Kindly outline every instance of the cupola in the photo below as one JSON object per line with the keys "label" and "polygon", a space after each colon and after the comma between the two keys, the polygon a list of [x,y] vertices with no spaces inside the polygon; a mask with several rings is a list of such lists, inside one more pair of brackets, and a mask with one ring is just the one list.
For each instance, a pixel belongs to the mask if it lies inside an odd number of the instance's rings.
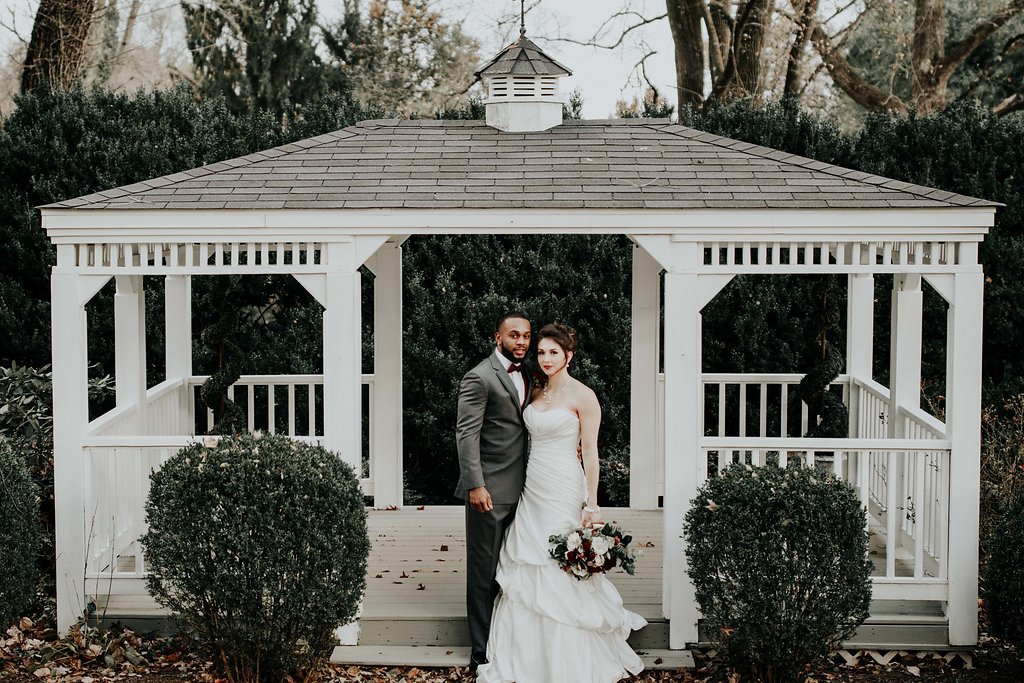
{"label": "cupola", "polygon": [[486,94],[484,101],[487,125],[506,132],[544,131],[562,123],[562,110],[564,99],[559,86],[560,79],[571,74],[569,70],[542,51],[539,47],[527,38],[523,28],[518,39],[506,47],[495,57],[475,73],[476,77],[482,81]]}

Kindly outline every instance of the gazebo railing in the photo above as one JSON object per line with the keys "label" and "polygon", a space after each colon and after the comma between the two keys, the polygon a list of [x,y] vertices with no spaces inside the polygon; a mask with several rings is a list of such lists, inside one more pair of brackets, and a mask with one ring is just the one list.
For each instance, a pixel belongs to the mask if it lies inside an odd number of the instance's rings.
{"label": "gazebo railing", "polygon": [[698,468],[701,483],[735,462],[754,466],[798,464],[825,468],[852,485],[870,514],[871,551],[876,567],[873,578],[876,599],[906,598],[906,585],[916,585],[914,595],[921,599],[946,599],[946,559],[948,551],[949,441],[940,439],[823,439],[708,437],[702,440]]}
{"label": "gazebo railing", "polygon": [[[807,404],[798,400],[796,390],[804,375],[790,373],[752,374],[704,373],[701,378],[704,389],[704,412],[705,434],[710,436],[775,437],[800,436],[807,432],[809,421]],[[844,403],[849,404],[850,377],[841,375],[832,382],[830,388]]]}
{"label": "gazebo railing", "polygon": [[[91,422],[81,444],[86,474],[83,484],[85,501],[87,541],[86,574],[88,593],[144,593],[145,564],[138,540],[145,531],[144,505],[149,491],[149,475],[181,448],[195,442],[214,443],[217,437],[207,434],[213,425],[212,413],[205,408],[198,393],[206,376],[170,379],[147,390],[145,404],[116,407]],[[228,389],[228,396],[242,408],[248,429],[285,434],[297,440],[320,444],[324,438],[323,375],[251,375],[242,377]],[[374,375],[362,376],[364,404],[364,447],[361,483],[365,494],[373,495],[372,418]]]}
{"label": "gazebo railing", "polygon": [[[144,506],[150,489],[150,474],[159,468],[180,449],[198,440],[211,444],[219,437],[212,436],[91,436],[84,439],[85,479],[84,483],[87,539],[85,576],[88,594],[143,594],[146,567],[139,539],[146,531]],[[318,439],[299,436],[296,440],[314,442]]]}

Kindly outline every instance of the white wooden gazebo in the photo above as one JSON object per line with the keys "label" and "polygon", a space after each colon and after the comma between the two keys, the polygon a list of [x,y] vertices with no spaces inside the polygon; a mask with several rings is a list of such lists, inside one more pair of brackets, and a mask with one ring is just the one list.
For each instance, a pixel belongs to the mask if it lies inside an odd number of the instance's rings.
{"label": "white wooden gazebo", "polygon": [[[253,428],[274,429],[321,442],[363,473],[362,394],[369,385],[369,464],[361,482],[377,509],[402,505],[401,244],[408,237],[447,234],[623,234],[634,243],[630,506],[635,510],[662,509],[661,607],[673,649],[698,641],[699,612],[686,574],[681,525],[686,508],[704,478],[738,458],[758,465],[775,458],[830,468],[853,485],[870,512],[876,558],[875,601],[931,603],[949,647],[976,644],[982,300],[983,278],[977,247],[993,221],[996,204],[863,173],[716,136],[661,120],[545,121],[561,103],[552,83],[565,72],[523,37],[500,54],[484,75],[491,125],[477,121],[367,121],[332,133],[235,159],[43,207],[43,224],[58,251],[52,275],[58,622],[65,632],[82,612],[88,595],[144,594],[145,563],[138,547],[149,471],[207,427],[191,362],[191,278],[196,275],[291,273],[324,308],[322,375],[244,376],[233,389]],[[847,439],[808,439],[787,429],[788,396],[799,375],[707,375],[701,366],[701,311],[736,274],[844,274],[848,281],[847,365],[833,386],[851,410]],[[88,418],[85,304],[113,277],[115,281],[116,408],[95,420]],[[920,397],[922,282],[928,282],[948,304],[945,423],[921,409]],[[152,387],[146,381],[143,276],[165,279],[166,380]],[[872,379],[874,276],[893,275],[890,387]],[[364,264],[374,273],[374,372],[363,375],[360,362],[360,270]]]}

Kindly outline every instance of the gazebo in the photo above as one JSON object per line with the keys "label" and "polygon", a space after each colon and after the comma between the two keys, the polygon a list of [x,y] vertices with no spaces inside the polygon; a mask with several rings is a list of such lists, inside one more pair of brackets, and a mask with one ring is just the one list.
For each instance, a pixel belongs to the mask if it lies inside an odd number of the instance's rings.
{"label": "gazebo", "polygon": [[[702,481],[728,462],[794,462],[828,468],[853,485],[870,514],[876,562],[873,598],[895,626],[876,642],[885,647],[967,647],[977,643],[978,517],[983,276],[977,247],[993,222],[995,203],[872,175],[721,137],[663,120],[562,121],[558,79],[568,72],[523,37],[483,69],[488,121],[375,120],[266,151],[42,207],[43,224],[57,251],[52,288],[58,623],[67,632],[91,597],[144,596],[145,563],[139,546],[149,471],[208,427],[191,361],[191,277],[198,275],[291,274],[324,307],[322,375],[243,376],[232,389],[252,429],[268,429],[323,443],[355,467],[376,509],[402,506],[402,242],[411,236],[451,234],[621,234],[633,241],[630,508],[657,519],[661,562],[657,609],[666,624],[666,647],[678,649],[699,641],[699,613],[688,578],[681,530],[684,513]],[[786,414],[798,375],[725,375],[704,373],[701,361],[701,311],[737,274],[845,274],[848,285],[846,369],[832,385],[851,411],[848,439],[811,439],[787,427],[799,418]],[[112,277],[115,281],[116,408],[90,422],[88,414],[85,305]],[[928,282],[948,304],[945,422],[921,409],[922,282]],[[163,277],[165,284],[166,380],[149,387],[146,373],[143,276]],[[893,275],[889,387],[872,379],[875,277]],[[374,272],[374,372],[363,374],[360,362],[360,266]],[[363,393],[369,411],[368,470],[363,471]]]}

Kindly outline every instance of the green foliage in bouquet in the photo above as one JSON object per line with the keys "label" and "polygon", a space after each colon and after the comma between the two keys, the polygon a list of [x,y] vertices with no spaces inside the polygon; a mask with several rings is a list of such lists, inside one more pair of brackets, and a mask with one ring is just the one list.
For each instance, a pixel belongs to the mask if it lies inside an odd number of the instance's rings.
{"label": "green foliage in bouquet", "polygon": [[725,660],[740,672],[753,674],[771,683],[795,680],[803,665],[828,652],[850,636],[868,614],[871,591],[865,511],[851,488],[828,472],[812,467],[758,467],[735,465],[708,481],[699,491],[685,517],[684,530],[689,573],[701,609],[706,636]]}
{"label": "green foliage in bouquet", "polygon": [[600,527],[584,527],[572,530],[563,535],[550,535],[549,540],[549,554],[559,565],[560,569],[578,580],[584,580],[595,574],[605,573],[618,566],[629,575],[634,575],[638,552],[629,548],[632,538],[620,528],[610,523],[606,523]]}
{"label": "green foliage in bouquet", "polygon": [[996,516],[989,551],[989,558],[983,574],[982,591],[986,613],[990,621],[993,634],[1018,648],[1024,648],[1024,495],[1019,494]]}
{"label": "green foliage in bouquet", "polygon": [[18,618],[34,599],[39,576],[38,558],[42,544],[38,488],[31,478],[23,455],[12,448],[7,439],[0,437],[0,535],[0,594],[0,633],[12,621]]}
{"label": "green foliage in bouquet", "polygon": [[358,479],[337,454],[278,435],[244,434],[221,438],[213,448],[197,444],[182,449],[151,477],[152,487],[145,507],[149,531],[141,538],[149,571],[148,589],[158,602],[179,616],[196,643],[232,681],[271,683],[291,677],[299,681],[311,676],[335,643],[334,631],[354,618],[365,587],[365,569],[369,549],[364,502]]}

